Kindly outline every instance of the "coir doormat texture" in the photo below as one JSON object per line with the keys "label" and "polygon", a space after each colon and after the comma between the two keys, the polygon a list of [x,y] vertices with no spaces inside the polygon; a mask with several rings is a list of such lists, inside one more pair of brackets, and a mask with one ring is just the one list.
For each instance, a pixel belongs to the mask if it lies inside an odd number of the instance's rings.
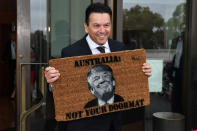
{"label": "coir doormat texture", "polygon": [[150,102],[148,84],[148,79],[146,75],[142,72],[142,66],[146,61],[146,55],[144,49],[138,49],[136,50],[122,51],[110,53],[104,53],[96,55],[90,55],[73,57],[53,59],[49,61],[50,66],[54,67],[61,73],[60,77],[57,81],[52,84],[54,97],[56,120],[59,121],[67,121],[90,117],[117,111],[128,110],[132,108],[136,108],[148,105]]}

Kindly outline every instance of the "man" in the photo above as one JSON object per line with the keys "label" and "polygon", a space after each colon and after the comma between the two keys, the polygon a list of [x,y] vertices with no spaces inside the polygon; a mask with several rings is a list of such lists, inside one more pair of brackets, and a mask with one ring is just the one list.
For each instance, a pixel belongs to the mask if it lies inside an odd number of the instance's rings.
{"label": "man", "polygon": [[[113,52],[118,51],[125,50],[125,47],[123,43],[109,39],[111,28],[111,22],[112,12],[110,8],[106,5],[99,3],[94,3],[96,4],[91,4],[86,10],[86,15],[84,27],[87,34],[86,36],[85,36],[80,40],[68,47],[62,49],[61,57],[65,57],[78,56],[94,54],[98,54],[104,52]],[[94,117],[82,119],[74,121],[71,121],[66,124],[62,123],[59,122],[58,127],[59,130],[76,131],[121,131],[121,125],[122,121],[121,119],[121,115],[120,111],[115,113],[111,113]],[[45,70],[45,76],[47,80],[48,83],[52,83],[58,79],[60,75],[59,71],[57,70],[53,67],[47,67]],[[141,66],[143,71],[147,76],[151,76],[151,68],[149,64],[145,63]]]}
{"label": "man", "polygon": [[6,42],[6,47],[5,49],[2,57],[4,58],[2,58],[5,62],[7,58],[8,59],[9,75],[9,89],[8,94],[11,98],[12,96],[12,94],[15,88],[15,77],[16,73],[15,75],[16,71],[16,36],[15,32],[10,32],[9,35],[9,39],[7,43]]}
{"label": "man", "polygon": [[92,107],[95,106],[102,106],[106,104],[112,104],[115,102],[120,102],[125,100],[120,96],[116,94],[114,94],[115,90],[115,78],[114,80],[112,69],[107,65],[94,65],[88,72],[87,79],[89,87],[90,92],[97,98],[95,99],[94,99],[86,104],[85,107],[86,108]]}

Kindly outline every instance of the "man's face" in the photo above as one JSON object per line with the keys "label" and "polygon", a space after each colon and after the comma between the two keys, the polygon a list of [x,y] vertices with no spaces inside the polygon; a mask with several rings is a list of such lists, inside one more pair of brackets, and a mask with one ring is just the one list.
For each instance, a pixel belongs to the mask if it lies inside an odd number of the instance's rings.
{"label": "man's face", "polygon": [[88,81],[91,87],[91,90],[96,97],[105,101],[109,100],[113,95],[114,93],[115,80],[113,80],[111,72],[107,71],[101,71],[99,72],[93,71],[91,75],[88,79]]}
{"label": "man's face", "polygon": [[102,45],[105,44],[105,43],[108,39],[110,35],[111,27],[111,22],[110,15],[107,13],[91,13],[89,17],[89,24],[84,24],[85,29],[86,33],[88,33],[93,41],[97,43],[98,44]]}

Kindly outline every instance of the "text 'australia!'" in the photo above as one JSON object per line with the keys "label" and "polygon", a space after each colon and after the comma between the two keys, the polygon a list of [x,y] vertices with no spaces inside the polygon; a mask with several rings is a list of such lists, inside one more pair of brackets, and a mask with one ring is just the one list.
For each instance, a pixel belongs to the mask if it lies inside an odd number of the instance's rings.
{"label": "text 'australia!'", "polygon": [[121,61],[121,57],[119,56],[107,56],[105,57],[95,58],[89,59],[79,60],[75,60],[75,65],[73,66],[78,67],[93,65],[102,64],[107,63],[111,63],[120,62]]}

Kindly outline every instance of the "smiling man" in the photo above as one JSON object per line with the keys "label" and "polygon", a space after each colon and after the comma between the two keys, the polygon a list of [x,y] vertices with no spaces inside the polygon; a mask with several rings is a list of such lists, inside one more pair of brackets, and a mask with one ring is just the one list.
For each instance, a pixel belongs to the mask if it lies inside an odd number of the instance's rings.
{"label": "smiling man", "polygon": [[[64,57],[80,56],[85,55],[104,53],[114,52],[119,51],[126,50],[125,45],[121,42],[110,39],[109,38],[111,29],[111,25],[112,11],[107,5],[99,3],[95,3],[90,5],[86,8],[86,13],[84,27],[87,34],[80,40],[69,46],[62,49],[61,56]],[[58,130],[61,131],[121,131],[122,125],[122,119],[121,112],[117,112],[115,113],[105,114],[98,116],[67,122],[58,122]],[[60,76],[60,74],[58,70],[57,70],[53,67],[47,67],[45,70],[45,76],[48,83],[52,83],[56,81]],[[149,64],[145,63],[142,66],[142,70],[147,76],[151,76],[151,68]]]}
{"label": "smiling man", "polygon": [[96,43],[101,45],[105,44],[109,37],[111,29],[111,22],[109,14],[105,13],[91,13],[89,17],[91,18],[88,23],[85,23],[84,25],[86,33],[88,33],[91,39]]}

